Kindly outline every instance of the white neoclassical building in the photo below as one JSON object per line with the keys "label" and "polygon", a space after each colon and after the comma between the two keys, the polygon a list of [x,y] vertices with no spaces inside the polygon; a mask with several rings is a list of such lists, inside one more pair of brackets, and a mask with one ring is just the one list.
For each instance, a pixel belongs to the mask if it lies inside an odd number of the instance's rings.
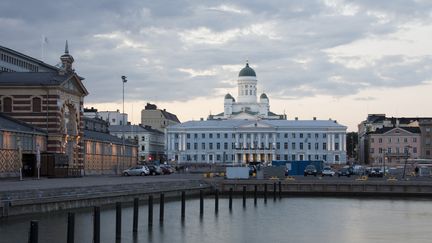
{"label": "white neoclassical building", "polygon": [[216,115],[212,115],[206,120],[190,121],[168,127],[166,134],[166,147],[168,159],[183,162],[229,163],[242,164],[253,162],[269,163],[274,160],[299,161],[307,160],[314,161],[321,160],[325,162],[341,164],[346,163],[346,127],[333,120],[297,120],[287,120],[285,115],[278,115],[270,111],[269,99],[266,94],[261,94],[258,103],[256,91],[257,81],[255,71],[247,65],[239,72],[238,85],[238,95],[237,102],[229,93],[224,98],[224,112]]}

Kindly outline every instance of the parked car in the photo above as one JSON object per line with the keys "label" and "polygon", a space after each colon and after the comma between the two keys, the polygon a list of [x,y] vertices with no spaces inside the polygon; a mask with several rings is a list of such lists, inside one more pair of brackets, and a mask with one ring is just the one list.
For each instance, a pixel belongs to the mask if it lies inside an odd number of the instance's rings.
{"label": "parked car", "polygon": [[332,170],[331,167],[324,167],[321,173],[322,176],[325,177],[323,176],[328,176],[333,177],[335,175],[335,171]]}
{"label": "parked car", "polygon": [[123,175],[125,176],[138,175],[145,176],[150,174],[150,171],[148,167],[144,165],[140,165],[129,168],[123,171]]}
{"label": "parked car", "polygon": [[371,168],[371,170],[369,172],[368,176],[371,177],[383,177],[384,175],[384,173],[382,169],[380,168]]}
{"label": "parked car", "polygon": [[317,170],[315,166],[313,165],[307,165],[304,171],[304,176],[311,175],[316,176],[317,174]]}
{"label": "parked car", "polygon": [[162,174],[162,170],[161,170],[160,166],[154,165],[148,165],[149,171],[150,171],[150,175],[160,175]]}
{"label": "parked car", "polygon": [[174,173],[174,169],[171,167],[167,165],[160,165],[161,173],[164,174],[170,174]]}
{"label": "parked car", "polygon": [[338,171],[338,177],[344,176],[349,177],[352,175],[352,170],[349,169],[351,168],[347,166],[342,168]]}
{"label": "parked car", "polygon": [[257,167],[254,165],[250,165],[248,166],[249,168],[249,175],[252,176],[254,172],[255,174],[257,171]]}

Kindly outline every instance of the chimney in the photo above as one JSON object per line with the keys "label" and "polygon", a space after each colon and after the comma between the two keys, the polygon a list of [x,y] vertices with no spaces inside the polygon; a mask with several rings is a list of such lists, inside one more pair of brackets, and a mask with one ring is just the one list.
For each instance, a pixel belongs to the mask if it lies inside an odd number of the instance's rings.
{"label": "chimney", "polygon": [[298,119],[298,117],[295,117],[296,122]]}
{"label": "chimney", "polygon": [[316,117],[313,117],[313,120],[316,120]]}
{"label": "chimney", "polygon": [[203,121],[205,119],[201,118],[200,117],[200,121]]}

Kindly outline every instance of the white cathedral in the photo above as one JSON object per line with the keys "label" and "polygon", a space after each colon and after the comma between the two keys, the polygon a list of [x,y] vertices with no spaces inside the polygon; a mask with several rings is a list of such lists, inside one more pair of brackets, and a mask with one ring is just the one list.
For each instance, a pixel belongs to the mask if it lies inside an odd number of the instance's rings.
{"label": "white cathedral", "polygon": [[255,71],[247,64],[240,72],[237,80],[238,88],[237,102],[231,94],[224,95],[224,112],[216,115],[210,115],[207,120],[191,121],[166,127],[166,150],[168,159],[180,163],[219,163],[246,164],[252,162],[270,163],[274,160],[297,161],[323,161],[330,164],[346,164],[346,127],[333,120],[318,120],[314,118],[310,120],[288,120],[285,114],[279,115],[270,111],[269,99],[265,93],[260,95],[259,101],[257,101],[257,79]]}
{"label": "white cathedral", "polygon": [[255,71],[246,63],[246,66],[240,71],[237,83],[238,87],[238,100],[236,101],[232,95],[228,93],[225,97],[224,102],[224,112],[213,116],[209,115],[209,119],[286,119],[286,115],[278,115],[269,111],[269,99],[265,93],[261,94],[260,97],[259,102],[257,102],[257,80]]}

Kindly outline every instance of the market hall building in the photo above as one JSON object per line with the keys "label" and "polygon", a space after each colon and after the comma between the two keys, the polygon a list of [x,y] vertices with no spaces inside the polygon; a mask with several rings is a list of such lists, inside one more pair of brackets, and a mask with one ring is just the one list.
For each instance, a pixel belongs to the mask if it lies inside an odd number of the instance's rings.
{"label": "market hall building", "polygon": [[270,111],[269,97],[265,94],[261,94],[257,102],[257,80],[255,71],[248,64],[240,71],[237,83],[238,87],[237,101],[231,94],[227,94],[224,99],[224,112],[216,115],[210,115],[207,120],[190,121],[168,127],[166,134],[166,147],[168,159],[182,163],[221,163],[244,164],[254,162],[269,163],[274,160],[299,161],[313,161],[321,160],[330,164],[345,164],[347,160],[346,155],[346,131],[347,127],[338,123],[334,120],[319,120],[315,119],[309,120],[288,120],[285,114],[279,115]]}

